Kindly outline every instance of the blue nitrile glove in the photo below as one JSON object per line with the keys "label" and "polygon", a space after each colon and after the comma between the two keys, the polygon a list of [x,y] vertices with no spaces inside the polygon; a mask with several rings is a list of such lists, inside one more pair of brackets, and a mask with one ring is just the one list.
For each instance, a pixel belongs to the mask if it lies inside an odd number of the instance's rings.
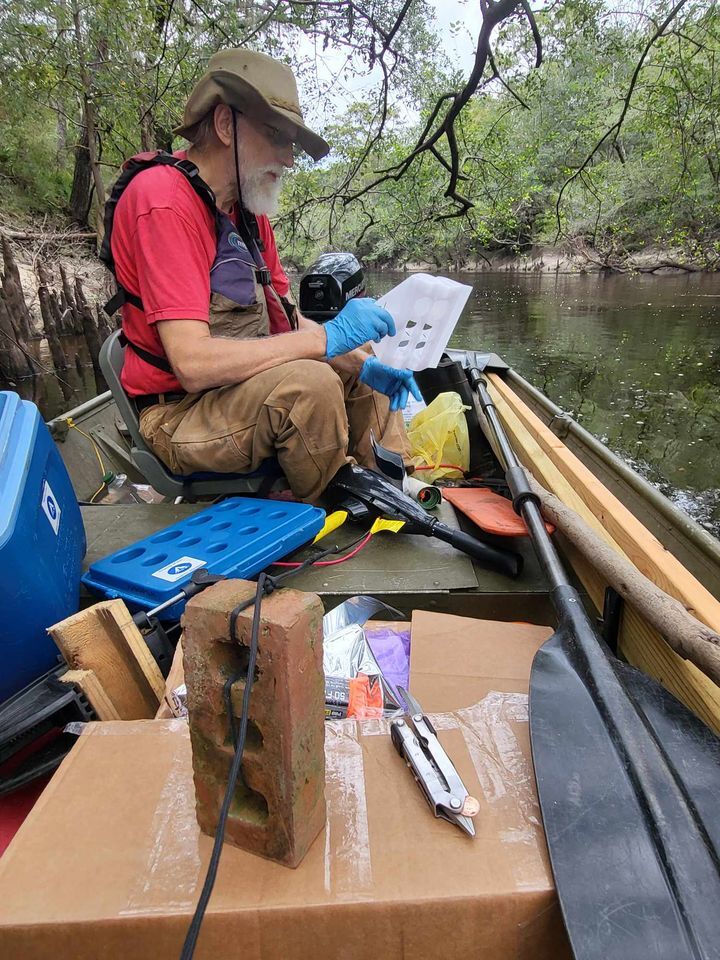
{"label": "blue nitrile glove", "polygon": [[330,359],[349,352],[369,341],[378,342],[386,335],[394,336],[396,331],[393,317],[371,298],[355,298],[350,300],[334,319],[325,323],[324,327],[327,337],[326,357]]}
{"label": "blue nitrile glove", "polygon": [[379,392],[384,394],[390,398],[390,410],[395,411],[404,409],[408,401],[410,392],[418,401],[422,400],[422,395],[412,373],[409,369],[397,369],[381,363],[375,356],[368,358],[363,365],[359,376],[359,380]]}

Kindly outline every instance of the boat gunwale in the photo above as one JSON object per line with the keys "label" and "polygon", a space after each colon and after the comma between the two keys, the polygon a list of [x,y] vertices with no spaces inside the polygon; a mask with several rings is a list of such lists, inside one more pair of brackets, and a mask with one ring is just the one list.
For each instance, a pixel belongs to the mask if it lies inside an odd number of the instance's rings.
{"label": "boat gunwale", "polygon": [[[525,393],[554,418],[561,418],[569,434],[586,447],[624,482],[656,509],[658,513],[675,527],[713,564],[720,566],[720,541],[688,514],[669,500],[665,495],[625,462],[598,438],[587,430],[514,369],[510,368],[506,371],[507,379]],[[566,437],[558,435],[565,442]]]}

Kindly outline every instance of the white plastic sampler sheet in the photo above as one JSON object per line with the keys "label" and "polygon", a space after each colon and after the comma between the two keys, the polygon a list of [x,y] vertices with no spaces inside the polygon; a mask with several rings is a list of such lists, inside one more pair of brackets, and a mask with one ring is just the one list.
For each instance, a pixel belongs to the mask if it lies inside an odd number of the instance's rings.
{"label": "white plastic sampler sheet", "polygon": [[447,344],[472,290],[471,286],[445,278],[418,273],[403,281],[378,300],[378,304],[386,309],[392,315],[396,325],[396,334],[372,345],[374,353],[381,362],[396,368],[405,368],[415,371],[436,367]]}

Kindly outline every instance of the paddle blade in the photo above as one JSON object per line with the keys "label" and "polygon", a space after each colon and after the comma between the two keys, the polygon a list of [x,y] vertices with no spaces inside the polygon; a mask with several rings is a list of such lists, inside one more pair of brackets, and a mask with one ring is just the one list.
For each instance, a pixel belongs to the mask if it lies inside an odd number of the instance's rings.
{"label": "paddle blade", "polygon": [[554,635],[537,653],[530,676],[530,731],[537,786],[553,872],[568,933],[576,960],[707,960],[720,958],[720,742],[698,719],[653,680],[615,658],[596,635],[578,601]]}

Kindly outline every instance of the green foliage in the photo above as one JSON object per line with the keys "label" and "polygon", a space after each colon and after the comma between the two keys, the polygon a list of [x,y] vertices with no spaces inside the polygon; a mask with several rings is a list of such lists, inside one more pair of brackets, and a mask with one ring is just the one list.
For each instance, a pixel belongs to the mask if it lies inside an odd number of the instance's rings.
{"label": "green foliage", "polygon": [[[244,43],[290,62],[334,149],[329,160],[317,166],[301,160],[288,181],[278,230],[285,258],[301,266],[323,249],[349,247],[373,265],[426,262],[439,267],[475,261],[488,251],[520,252],[535,243],[570,242],[593,248],[609,264],[647,246],[672,247],[676,256],[714,267],[720,263],[720,14],[717,5],[691,0],[646,54],[630,99],[625,103],[639,61],[668,8],[661,0],[622,13],[608,0],[568,0],[536,15],[544,49],[544,64],[535,71],[533,39],[521,14],[502,23],[493,36],[494,61],[503,79],[486,79],[454,124],[460,159],[459,192],[473,204],[464,217],[446,194],[450,156],[446,139],[437,142],[437,156],[424,152],[398,180],[393,174],[412,149],[441,97],[465,83],[457,64],[447,61],[428,0],[414,0],[393,41],[393,54],[383,53],[382,32],[392,28],[402,2],[262,4],[208,0],[200,6],[164,0],[69,0],[7,0],[0,8],[0,176],[6,208],[44,213],[65,210],[87,154],[81,145],[88,102],[95,114],[100,175],[106,185],[124,157],[153,146],[170,147],[183,102],[209,55],[220,47]],[[354,103],[347,89],[338,96],[340,63],[352,90],[353,76],[364,93]],[[390,96],[378,97],[381,54]],[[612,129],[625,109],[621,130]]]}
{"label": "green foliage", "polygon": [[72,173],[58,149],[57,137],[52,115],[39,106],[30,114],[23,115],[7,103],[0,111],[0,128],[3,132],[0,138],[0,184],[2,188],[2,208],[9,213],[46,215],[58,215],[64,210],[72,179]]}
{"label": "green foliage", "polygon": [[[360,149],[362,125],[349,114],[333,132],[342,147],[333,163],[311,182],[297,175],[286,194],[282,236],[296,262],[305,262],[330,244],[359,250],[370,263],[383,264],[418,260],[445,266],[475,260],[485,252],[504,250],[520,252],[533,243],[576,242],[595,248],[606,262],[622,263],[628,254],[653,246],[672,249],[677,259],[697,262],[712,268],[720,266],[720,86],[720,13],[715,5],[692,4],[651,49],[643,64],[621,131],[593,150],[620,116],[639,58],[662,17],[659,4],[652,21],[639,14],[619,14],[602,2],[566,3],[539,19],[546,57],[540,70],[528,72],[528,31],[504,24],[496,44],[496,62],[518,98],[494,80],[483,97],[474,97],[460,118],[457,135],[464,152],[460,190],[474,205],[462,220],[444,219],[454,208],[444,197],[448,174],[426,156],[412,167],[400,182],[385,180],[341,212],[328,201],[310,215],[312,196],[331,197],[341,190],[354,150]],[[417,122],[382,140],[353,185],[356,192],[410,151],[437,96],[450,82],[436,73]],[[288,212],[303,210],[303,230]],[[562,185],[572,178],[557,210]]]}

